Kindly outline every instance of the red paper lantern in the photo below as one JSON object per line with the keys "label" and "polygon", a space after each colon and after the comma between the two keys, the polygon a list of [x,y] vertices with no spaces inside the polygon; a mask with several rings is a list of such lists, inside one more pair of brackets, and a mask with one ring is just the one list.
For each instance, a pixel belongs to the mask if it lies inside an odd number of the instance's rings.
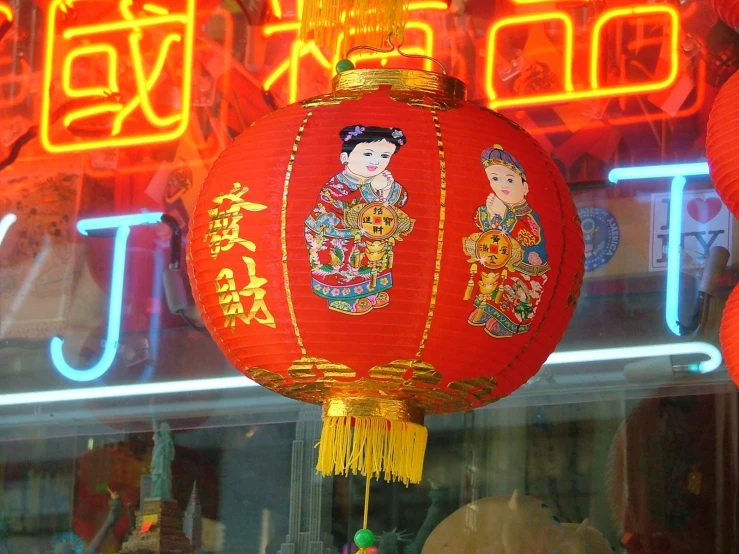
{"label": "red paper lantern", "polygon": [[711,110],[707,129],[706,144],[706,150],[711,176],[718,193],[724,203],[734,216],[739,216],[739,72],[735,72],[723,86],[719,92]]}
{"label": "red paper lantern", "polygon": [[583,271],[583,241],[578,219],[566,183],[553,162],[532,137],[504,117],[466,102],[464,84],[455,79],[423,71],[362,69],[342,72],[334,80],[334,93],[283,108],[250,127],[218,158],[202,189],[191,223],[188,263],[195,299],[211,334],[234,365],[258,383],[281,394],[324,406],[324,427],[318,465],[323,474],[354,472],[413,482],[420,481],[426,436],[422,416],[477,408],[512,393],[536,373],[562,337],[578,297]]}
{"label": "red paper lantern", "polygon": [[731,293],[726,303],[722,317],[720,331],[720,340],[721,348],[728,371],[735,383],[739,386],[739,285]]}
{"label": "red paper lantern", "polygon": [[718,16],[730,27],[735,28],[733,29],[739,28],[739,0],[711,0],[711,3]]}

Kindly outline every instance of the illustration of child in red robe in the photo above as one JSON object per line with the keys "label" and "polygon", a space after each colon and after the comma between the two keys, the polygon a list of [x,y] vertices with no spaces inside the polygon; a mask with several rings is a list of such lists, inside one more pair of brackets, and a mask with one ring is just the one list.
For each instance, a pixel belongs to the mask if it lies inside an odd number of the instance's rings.
{"label": "illustration of child in red robe", "polygon": [[352,315],[363,315],[388,305],[390,299],[388,291],[393,286],[392,271],[395,244],[411,231],[414,223],[402,210],[408,200],[407,192],[393,177],[387,168],[392,158],[406,143],[406,138],[400,129],[351,125],[341,130],[339,134],[342,141],[340,160],[345,168],[327,182],[321,190],[314,208],[305,220],[305,234],[312,276],[312,288],[315,294],[327,300],[329,309]]}
{"label": "illustration of child in red robe", "polygon": [[475,307],[467,320],[470,325],[484,327],[489,336],[501,338],[528,331],[540,300],[550,267],[547,262],[545,242],[538,215],[531,208],[526,199],[529,189],[524,170],[518,160],[499,145],[482,152],[481,161],[492,190],[483,206],[476,210],[474,221],[480,231],[465,238],[463,242],[465,252],[470,255],[471,277],[464,299],[470,299],[474,288],[474,278],[480,265],[482,270],[478,284],[479,292],[473,302]]}

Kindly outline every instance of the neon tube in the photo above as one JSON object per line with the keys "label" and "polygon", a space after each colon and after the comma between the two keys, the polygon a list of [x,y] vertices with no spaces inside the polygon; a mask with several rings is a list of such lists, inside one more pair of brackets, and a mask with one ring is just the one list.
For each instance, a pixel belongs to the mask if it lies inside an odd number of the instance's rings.
{"label": "neon tube", "polygon": [[[679,69],[679,58],[680,14],[676,8],[668,4],[654,4],[610,9],[600,14],[593,27],[590,52],[590,86],[593,91],[604,90],[622,95],[666,89],[674,83],[677,78]],[[663,28],[665,36],[663,40],[665,44],[669,44],[670,70],[667,76],[663,80],[631,85],[601,87],[599,81],[599,63],[601,59],[602,29],[609,23],[616,19],[622,20],[639,16],[648,16],[651,15],[660,15],[667,16],[670,20],[669,30],[665,24]]]}
{"label": "neon tube", "polygon": [[708,373],[714,371],[720,367],[722,360],[721,352],[717,347],[705,342],[683,342],[630,347],[625,347],[585,350],[566,352],[554,352],[544,364],[549,365],[608,361],[692,354],[702,354],[708,357],[708,360],[695,364],[695,369],[701,373]]}
{"label": "neon tube", "polygon": [[14,20],[14,15],[11,7],[4,2],[0,2],[0,12],[5,18],[7,22],[12,23]]}
{"label": "neon tube", "polygon": [[[129,8],[128,0],[117,3],[123,20],[85,25],[66,25],[62,31],[59,22],[72,6],[73,0],[52,0],[48,5],[47,16],[39,138],[46,152],[55,153],[92,150],[108,147],[117,147],[166,142],[180,137],[188,127],[190,114],[195,23],[195,0],[185,0],[183,13],[170,13],[155,4],[145,4],[149,15],[136,18]],[[108,88],[117,88],[117,75],[121,68],[113,65],[118,59],[119,50],[107,41],[110,33],[128,33],[128,46],[136,93],[126,104],[104,94],[106,87],[92,87],[73,90],[63,85],[66,94],[71,91],[73,96],[89,98],[96,105],[67,110],[62,119],[65,127],[77,120],[105,113],[117,114],[110,135],[96,139],[78,142],[69,137],[57,139],[52,132],[51,82],[61,80],[62,84],[71,85],[70,71],[75,57],[93,52],[106,53],[108,60]],[[178,104],[180,113],[162,117],[155,112],[151,104],[150,93],[167,60],[170,49],[176,42],[181,44],[182,58],[180,96]],[[152,67],[145,67],[141,56],[139,34],[154,33],[172,26],[182,30],[165,35],[157,44],[157,58]],[[150,129],[137,135],[119,134],[121,123],[137,107],[142,111]],[[58,45],[62,42],[84,42],[82,46],[61,54]]]}
{"label": "neon tube", "polygon": [[140,384],[96,387],[8,394],[0,395],[0,407],[7,406],[100,399],[120,398],[193,392],[213,391],[258,386],[255,382],[243,377],[229,377]]}
{"label": "neon tube", "polygon": [[615,168],[610,171],[608,175],[608,180],[615,184],[622,180],[639,179],[647,179],[668,178],[680,176],[684,177],[708,175],[709,171],[707,162],[693,162],[693,163],[662,165],[621,168]]}
{"label": "neon tube", "polygon": [[0,220],[0,244],[1,246],[11,226],[17,221],[17,215],[10,213],[3,216]]}
{"label": "neon tube", "polygon": [[91,368],[84,370],[77,369],[68,364],[64,356],[63,348],[64,340],[57,337],[53,338],[50,343],[50,353],[53,365],[65,377],[73,381],[86,382],[97,379],[106,373],[110,368],[116,356],[120,334],[124,279],[126,263],[126,245],[132,227],[139,225],[151,225],[159,222],[162,216],[162,212],[154,212],[119,216],[86,219],[78,221],[77,228],[82,235],[88,235],[90,231],[116,229],[114,242],[112,276],[107,331],[103,353],[99,361]]}
{"label": "neon tube", "polygon": [[[563,24],[565,40],[562,71],[564,78],[564,86],[565,92],[558,95],[571,95],[574,90],[572,75],[572,67],[573,63],[575,34],[572,20],[567,13],[560,11],[550,11],[550,12],[508,16],[493,23],[490,27],[487,37],[487,50],[485,72],[485,84],[491,110],[508,104],[521,102],[519,98],[498,100],[495,88],[495,77],[497,72],[495,68],[495,58],[500,30],[507,27],[529,26],[536,24],[557,22]],[[555,94],[547,96],[558,96]]]}
{"label": "neon tube", "polygon": [[677,176],[672,179],[670,194],[670,200],[669,215],[667,277],[665,311],[666,322],[670,330],[676,335],[680,336],[679,319],[679,302],[681,259],[681,247],[682,213],[684,190],[687,181],[684,176]]}
{"label": "neon tube", "polygon": [[623,168],[617,168],[610,171],[608,177],[612,183],[617,183],[621,180],[640,179],[672,178],[670,197],[668,242],[667,281],[666,289],[665,316],[668,327],[675,335],[680,335],[679,324],[679,301],[681,257],[682,207],[686,177],[693,176],[704,176],[709,174],[709,168],[707,162],[695,162],[691,163]]}
{"label": "neon tube", "polygon": [[[193,392],[217,391],[231,389],[257,387],[256,383],[242,376],[216,378],[111,386],[5,394],[0,396],[0,407],[111,398],[120,398]],[[588,363],[653,357],[698,354],[708,356],[708,360],[695,364],[695,368],[702,373],[707,373],[715,370],[720,366],[722,359],[720,351],[713,345],[703,342],[684,342],[686,343],[663,344],[629,347],[556,352],[551,355],[545,365]]]}
{"label": "neon tube", "polygon": [[[576,90],[572,83],[571,62],[575,46],[572,17],[564,11],[541,13],[511,15],[493,23],[488,32],[485,76],[489,109],[513,108],[600,98],[613,98],[619,96],[641,94],[668,89],[676,80],[679,73],[679,49],[680,15],[678,9],[669,5],[661,4],[613,8],[599,14],[594,23],[590,37],[589,88]],[[494,85],[496,73],[494,67],[497,48],[497,34],[502,27],[551,21],[560,20],[565,26],[565,41],[563,46],[564,74],[562,91],[548,93],[498,98]],[[599,79],[601,45],[604,35],[603,28],[617,20],[638,18],[643,23],[643,17],[651,17],[660,15],[665,16],[669,19],[669,25],[663,25],[663,36],[661,42],[669,55],[669,71],[663,79],[637,83],[601,86]]]}

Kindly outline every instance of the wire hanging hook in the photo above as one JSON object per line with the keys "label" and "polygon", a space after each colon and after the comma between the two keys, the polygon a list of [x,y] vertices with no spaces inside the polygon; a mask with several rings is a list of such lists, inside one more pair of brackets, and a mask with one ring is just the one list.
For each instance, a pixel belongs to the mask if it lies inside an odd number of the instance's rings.
{"label": "wire hanging hook", "polygon": [[402,39],[397,45],[393,42],[395,35],[394,33],[390,33],[386,40],[390,47],[385,49],[363,45],[353,47],[346,52],[342,61],[347,60],[354,51],[367,50],[379,53],[389,53],[396,51],[401,56],[410,59],[420,59],[432,61],[434,63],[441,69],[442,74],[447,75],[447,71],[444,65],[438,60],[432,57],[420,54],[407,54],[402,51],[403,43]]}

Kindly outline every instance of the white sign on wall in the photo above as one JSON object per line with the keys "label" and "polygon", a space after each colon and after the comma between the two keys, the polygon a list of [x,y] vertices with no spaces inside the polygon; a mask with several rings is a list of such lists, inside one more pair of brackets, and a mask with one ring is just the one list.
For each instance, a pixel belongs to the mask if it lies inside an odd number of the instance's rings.
{"label": "white sign on wall", "polygon": [[[702,267],[710,249],[716,246],[721,246],[731,251],[733,217],[713,189],[704,191],[685,191],[682,197],[682,226],[680,234],[682,258],[680,266],[684,270]],[[652,194],[651,207],[650,271],[661,271],[667,269],[669,236],[670,193]]]}

